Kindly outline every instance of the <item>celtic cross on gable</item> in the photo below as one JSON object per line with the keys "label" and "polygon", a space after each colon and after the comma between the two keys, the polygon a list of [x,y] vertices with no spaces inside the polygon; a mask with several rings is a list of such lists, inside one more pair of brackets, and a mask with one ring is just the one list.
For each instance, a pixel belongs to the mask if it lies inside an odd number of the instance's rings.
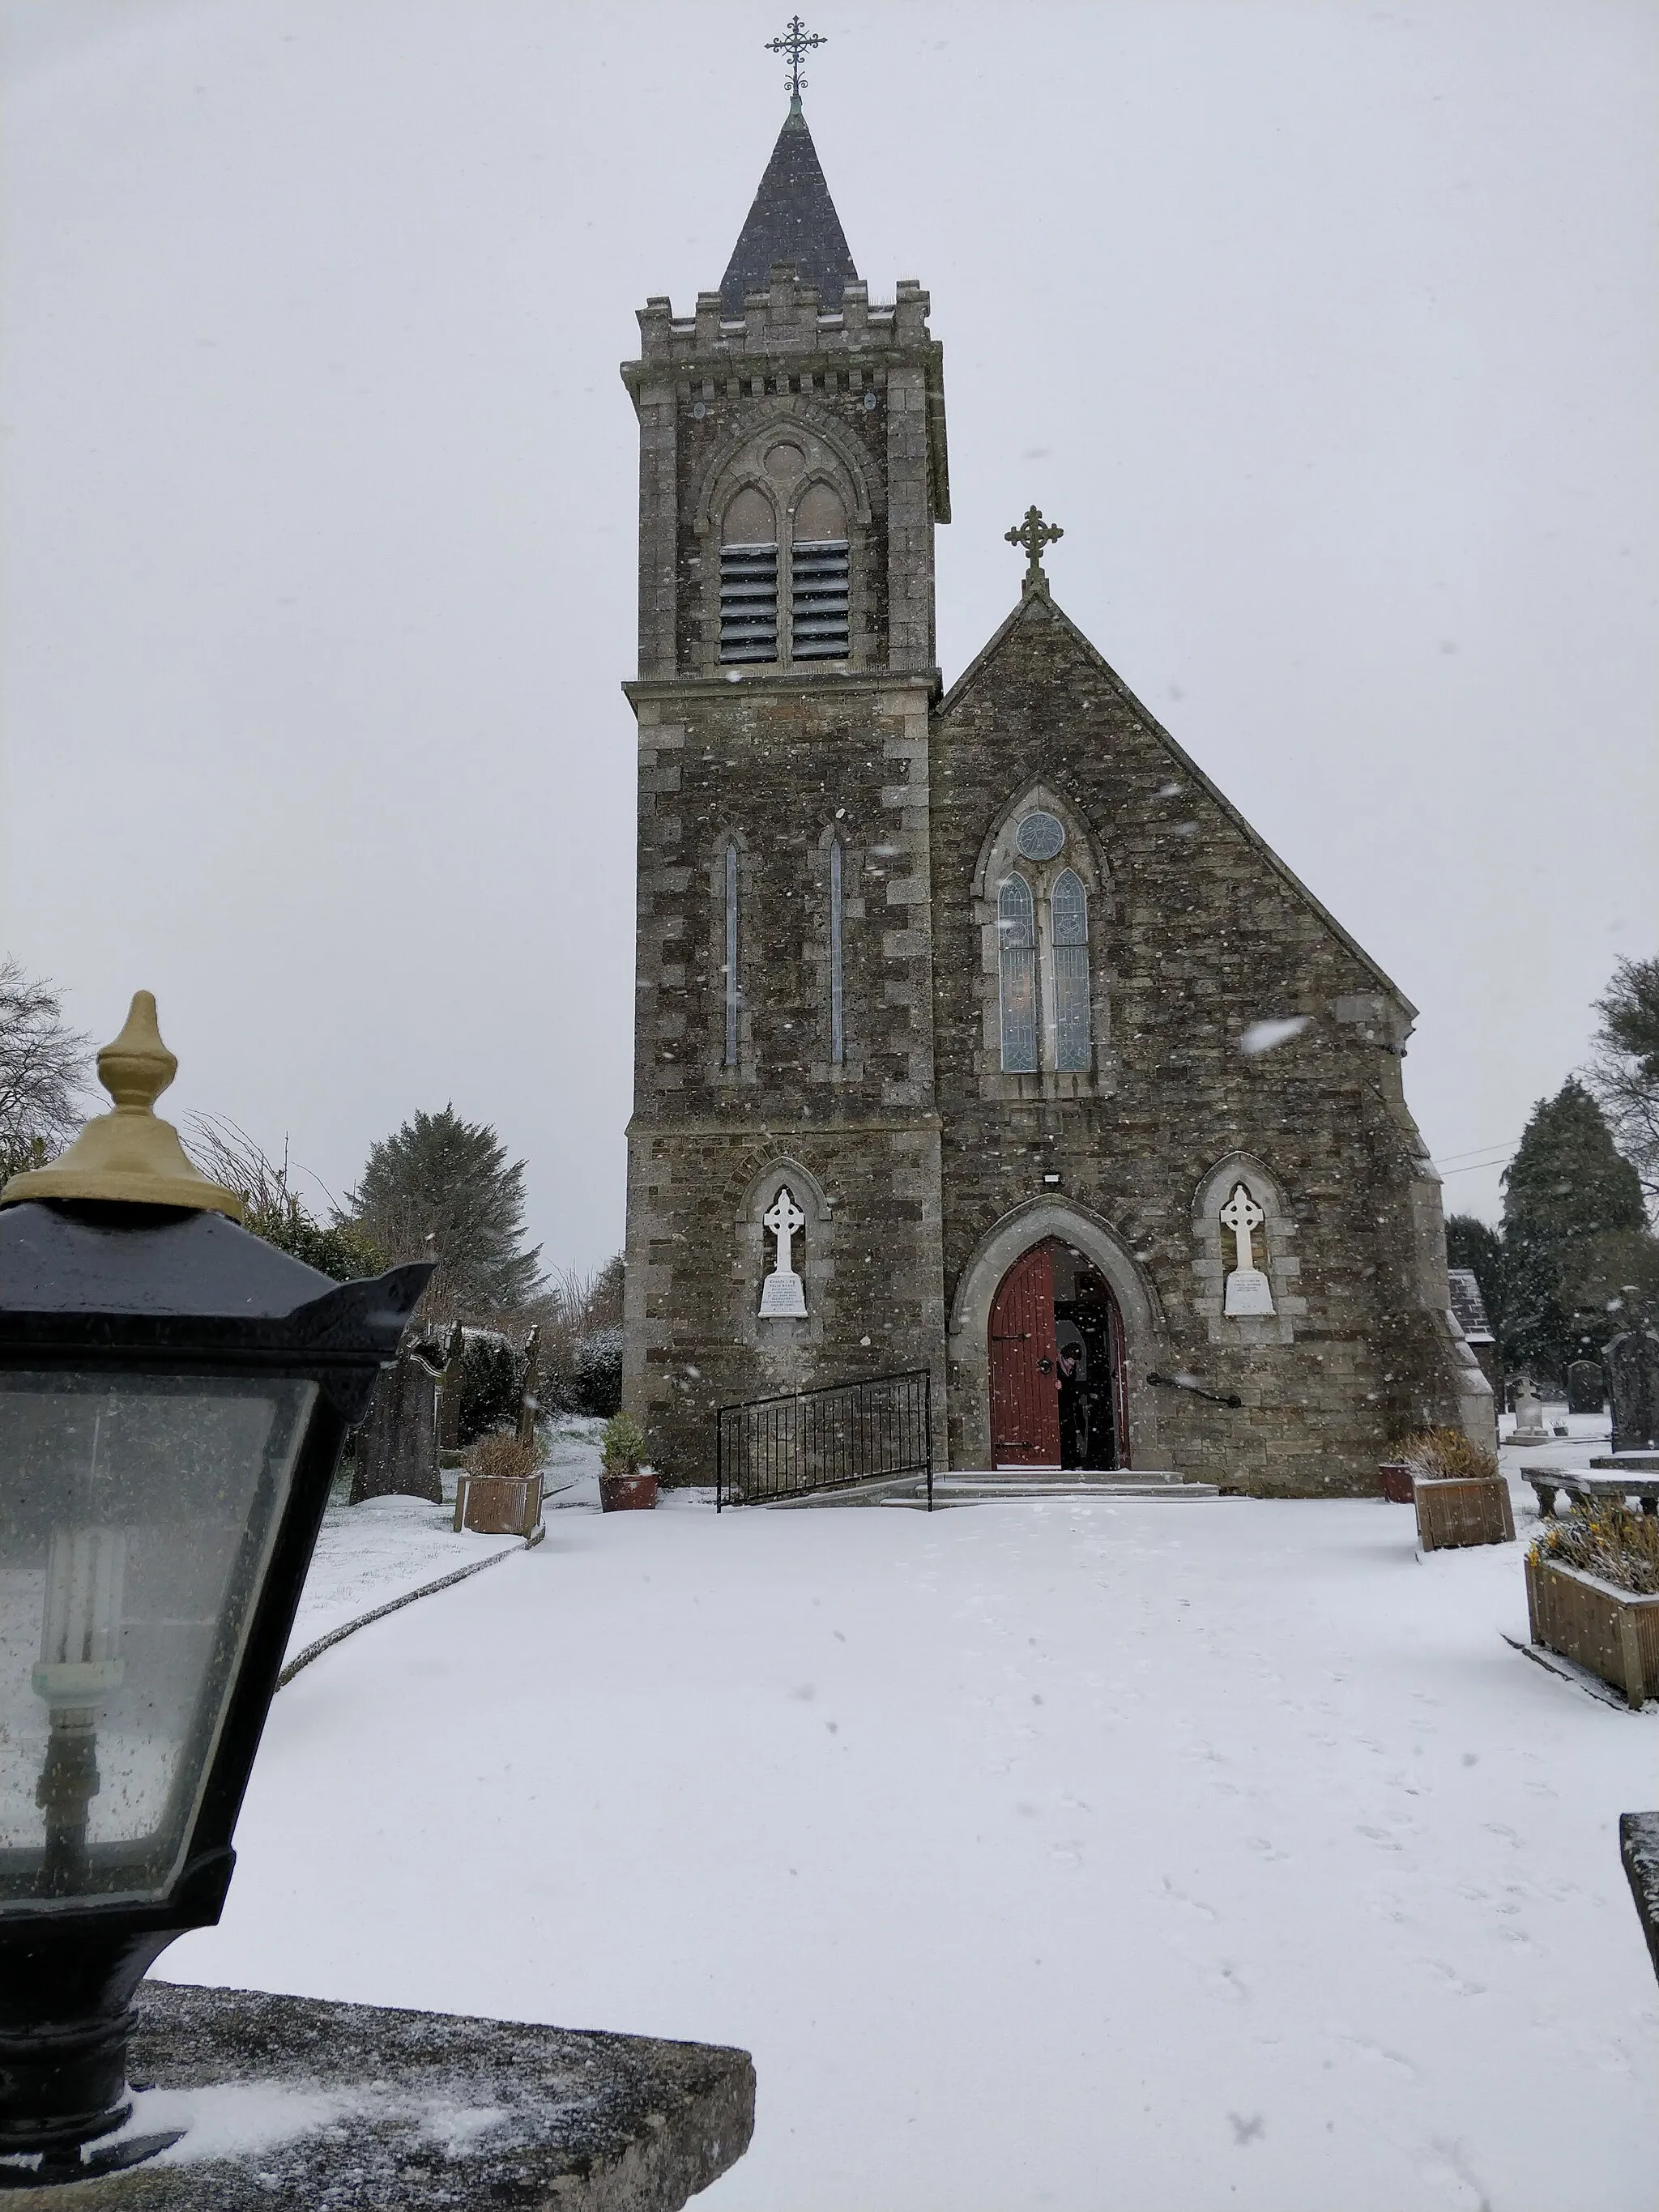
{"label": "celtic cross on gable", "polygon": [[1024,547],[1029,557],[1023,585],[1025,592],[1046,587],[1046,579],[1042,563],[1042,548],[1063,537],[1063,528],[1044,521],[1039,508],[1035,504],[1028,508],[1022,525],[1005,532],[1006,542]]}
{"label": "celtic cross on gable", "polygon": [[788,88],[793,103],[799,104],[800,94],[807,82],[801,71],[802,53],[827,42],[823,35],[806,32],[799,16],[796,14],[791,20],[787,33],[769,43],[767,51],[787,54],[789,60]]}

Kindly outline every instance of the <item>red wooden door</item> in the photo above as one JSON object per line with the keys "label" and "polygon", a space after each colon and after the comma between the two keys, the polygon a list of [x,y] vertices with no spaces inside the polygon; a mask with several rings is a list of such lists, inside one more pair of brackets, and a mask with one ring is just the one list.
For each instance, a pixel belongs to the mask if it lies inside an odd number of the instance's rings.
{"label": "red wooden door", "polygon": [[1052,1260],[1047,1246],[1038,1246],[1018,1261],[1002,1280],[993,1304],[988,1332],[991,1397],[992,1456],[994,1466],[1059,1467],[1060,1456]]}

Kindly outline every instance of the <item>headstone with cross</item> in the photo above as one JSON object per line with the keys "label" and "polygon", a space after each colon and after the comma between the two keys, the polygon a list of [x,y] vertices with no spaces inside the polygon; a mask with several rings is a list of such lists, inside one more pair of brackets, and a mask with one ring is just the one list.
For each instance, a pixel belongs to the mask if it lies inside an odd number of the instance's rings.
{"label": "headstone with cross", "polygon": [[793,1265],[793,1240],[805,1225],[805,1217],[787,1184],[780,1188],[773,1202],[763,1216],[763,1226],[775,1238],[776,1266],[764,1279],[760,1311],[762,1317],[805,1317],[807,1312],[803,1281]]}
{"label": "headstone with cross", "polygon": [[1231,1318],[1273,1315],[1275,1311],[1269,1279],[1255,1264],[1252,1234],[1265,1222],[1265,1211],[1253,1198],[1242,1181],[1235,1186],[1219,1216],[1223,1227],[1231,1231],[1235,1238],[1237,1265],[1226,1278],[1224,1313]]}
{"label": "headstone with cross", "polygon": [[1005,532],[1006,542],[1025,548],[1029,560],[1023,583],[1024,592],[1047,589],[1047,580],[1042,563],[1042,549],[1065,535],[1062,527],[1045,522],[1038,507],[1033,504],[1026,512],[1023,524]]}

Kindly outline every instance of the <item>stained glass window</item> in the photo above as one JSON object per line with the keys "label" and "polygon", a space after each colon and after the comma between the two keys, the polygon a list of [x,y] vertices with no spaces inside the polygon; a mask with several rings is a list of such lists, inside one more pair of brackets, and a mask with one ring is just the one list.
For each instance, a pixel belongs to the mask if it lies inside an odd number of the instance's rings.
{"label": "stained glass window", "polygon": [[1004,881],[999,896],[1000,985],[1002,1067],[1005,1072],[1026,1073],[1037,1072],[1036,959],[1032,892],[1024,878],[1017,875]]}
{"label": "stained glass window", "polygon": [[1087,1071],[1091,1059],[1091,1024],[1086,888],[1074,872],[1067,868],[1056,878],[1050,896],[1051,942],[1053,950],[1056,1069],[1072,1072]]}

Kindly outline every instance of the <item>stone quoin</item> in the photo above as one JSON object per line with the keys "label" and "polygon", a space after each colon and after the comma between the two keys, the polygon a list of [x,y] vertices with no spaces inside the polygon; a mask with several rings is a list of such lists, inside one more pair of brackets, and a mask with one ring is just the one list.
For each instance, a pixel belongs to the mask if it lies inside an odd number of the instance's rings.
{"label": "stone quoin", "polygon": [[1034,507],[1007,536],[1028,556],[1018,605],[948,690],[935,661],[934,531],[951,520],[942,353],[918,282],[878,302],[857,273],[796,94],[722,283],[681,316],[660,296],[640,311],[641,354],[621,372],[640,419],[638,748],[638,892],[635,1106],[629,1129],[624,1395],[667,1480],[712,1480],[720,1405],[902,1370],[928,1369],[942,1464],[1160,1468],[1269,1495],[1370,1492],[1390,1440],[1431,1422],[1495,1442],[1492,1394],[1451,1310],[1438,1180],[1404,1099],[1401,1061],[1416,1011],[1120,679],[1054,599],[1043,559],[1061,532]]}

